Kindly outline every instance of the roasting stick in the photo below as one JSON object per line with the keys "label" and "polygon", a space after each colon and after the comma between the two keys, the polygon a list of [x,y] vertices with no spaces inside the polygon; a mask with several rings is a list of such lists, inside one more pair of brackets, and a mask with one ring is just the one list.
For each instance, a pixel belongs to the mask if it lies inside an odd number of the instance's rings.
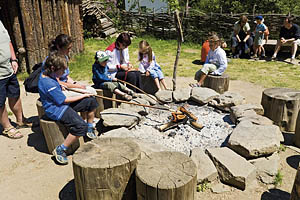
{"label": "roasting stick", "polygon": [[[122,100],[116,99],[111,98],[99,95],[92,94],[90,95],[94,96],[104,99],[112,101],[134,105],[140,106],[147,107],[155,109],[165,110],[168,111],[173,112],[176,111],[169,108],[160,107],[148,105],[136,103],[134,102],[130,102]],[[90,93],[82,91],[77,90],[73,88],[69,88],[63,87],[67,90],[83,94],[90,94]]]}
{"label": "roasting stick", "polygon": [[133,87],[141,92],[147,96],[154,100],[160,104],[164,104],[162,102],[154,98],[141,89],[132,84],[122,80],[118,79],[116,80],[125,84],[129,84],[128,85]]}

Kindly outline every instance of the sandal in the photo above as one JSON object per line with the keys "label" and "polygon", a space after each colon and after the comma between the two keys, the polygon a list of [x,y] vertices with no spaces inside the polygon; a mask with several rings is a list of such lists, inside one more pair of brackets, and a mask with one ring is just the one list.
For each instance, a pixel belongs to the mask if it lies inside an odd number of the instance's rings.
{"label": "sandal", "polygon": [[19,123],[20,122],[16,122],[16,127],[17,129],[24,128],[31,128],[33,123],[28,121],[28,119],[26,118],[24,118],[23,122]]}
{"label": "sandal", "polygon": [[125,94],[124,93],[123,98],[128,101],[132,100],[132,96],[128,95],[129,94]]}
{"label": "sandal", "polygon": [[193,88],[196,87],[201,87],[201,84],[197,83],[192,84],[194,83],[190,83],[189,86]]}
{"label": "sandal", "polygon": [[8,128],[5,128],[2,133],[3,135],[8,137],[9,138],[14,139],[18,139],[23,137],[23,136],[20,131],[15,128],[12,126]]}

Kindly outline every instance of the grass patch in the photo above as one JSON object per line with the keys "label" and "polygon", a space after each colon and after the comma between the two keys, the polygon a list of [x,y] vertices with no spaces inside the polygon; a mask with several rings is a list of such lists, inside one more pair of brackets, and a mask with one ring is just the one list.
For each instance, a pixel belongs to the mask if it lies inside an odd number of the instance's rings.
{"label": "grass patch", "polygon": [[206,190],[211,188],[211,186],[209,182],[205,181],[203,183],[199,183],[197,186],[197,192],[205,192]]}
{"label": "grass patch", "polygon": [[8,116],[12,116],[14,114],[10,111],[8,111]]}
{"label": "grass patch", "polygon": [[283,180],[283,176],[280,170],[279,169],[275,177],[273,185],[274,183],[275,187],[280,186],[281,186]]}
{"label": "grass patch", "polygon": [[280,144],[280,146],[278,152],[285,152],[286,150],[286,146],[284,144]]}
{"label": "grass patch", "polygon": [[[269,62],[249,61],[246,59],[232,59],[228,66],[226,73],[230,75],[230,80],[241,80],[257,84],[267,88],[274,87],[284,87],[300,89],[300,84],[299,79],[300,73],[299,66],[292,65],[279,62]],[[132,39],[132,44],[129,48],[130,58],[130,62],[138,69],[138,43],[143,39],[148,41],[156,55],[157,61],[161,66],[165,76],[173,76],[173,70],[177,49],[177,40],[165,40],[157,39],[151,36],[145,36]],[[92,75],[92,65],[94,62],[94,55],[97,50],[105,50],[111,43],[115,41],[115,37],[103,40],[87,39],[85,41],[85,48],[84,52],[71,58],[70,65],[70,76],[75,80],[89,80],[91,83]],[[191,43],[182,43],[181,52],[177,70],[177,76],[182,77],[194,77],[195,72],[203,66],[196,64],[199,63],[201,52],[201,47],[199,44]],[[28,75],[25,73],[17,75],[20,80],[24,80]]]}

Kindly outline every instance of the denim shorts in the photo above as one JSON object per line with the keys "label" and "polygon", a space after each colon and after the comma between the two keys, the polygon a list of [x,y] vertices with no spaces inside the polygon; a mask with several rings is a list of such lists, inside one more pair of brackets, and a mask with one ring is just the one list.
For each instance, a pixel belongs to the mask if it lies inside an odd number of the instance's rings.
{"label": "denim shorts", "polygon": [[158,78],[158,80],[164,79],[164,77],[163,73],[160,68],[156,67],[157,68],[154,68],[150,70],[149,69],[150,75],[153,79]]}
{"label": "denim shorts", "polygon": [[17,79],[16,74],[13,74],[13,75],[7,78],[3,79],[0,80],[0,107],[2,107],[5,105],[6,97],[13,98],[18,98],[20,95],[20,88],[19,83]]}

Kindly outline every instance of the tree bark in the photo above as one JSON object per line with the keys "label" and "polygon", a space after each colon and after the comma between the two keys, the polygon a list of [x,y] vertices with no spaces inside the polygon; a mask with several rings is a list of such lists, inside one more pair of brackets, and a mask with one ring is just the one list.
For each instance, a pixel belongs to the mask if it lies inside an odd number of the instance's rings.
{"label": "tree bark", "polygon": [[208,75],[204,81],[203,86],[206,87],[210,88],[221,94],[225,93],[224,92],[228,91],[229,85],[229,79],[230,81],[229,75],[225,74],[221,74],[223,75],[221,76]]}
{"label": "tree bark", "polygon": [[136,198],[134,173],[137,163],[137,161],[141,155],[140,147],[129,139],[119,138],[99,138],[83,145],[73,156],[73,167],[75,182],[77,200],[92,200],[96,199],[107,200],[135,200]]}
{"label": "tree bark", "polygon": [[300,164],[297,169],[297,173],[296,174],[294,183],[291,194],[290,200],[299,200],[300,198]]}

